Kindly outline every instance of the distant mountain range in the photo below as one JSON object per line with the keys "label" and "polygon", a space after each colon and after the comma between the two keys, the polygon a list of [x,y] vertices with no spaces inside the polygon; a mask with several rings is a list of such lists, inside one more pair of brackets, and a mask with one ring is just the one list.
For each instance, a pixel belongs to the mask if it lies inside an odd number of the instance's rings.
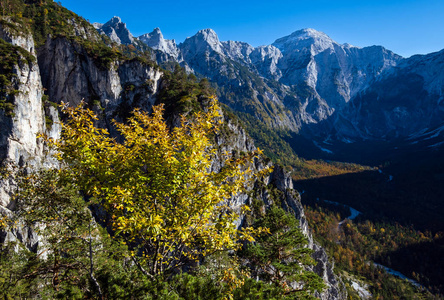
{"label": "distant mountain range", "polygon": [[[99,32],[107,34],[114,42],[128,44],[137,40],[167,55],[167,61],[176,62],[198,76],[207,77],[218,86],[220,101],[237,111],[252,115],[270,128],[300,133],[311,139],[317,139],[321,143],[327,139],[348,143],[357,141],[374,140],[388,141],[388,140],[426,137],[428,132],[444,126],[443,92],[444,88],[444,51],[404,58],[381,46],[373,46],[361,48],[346,44],[338,44],[324,33],[311,29],[303,29],[276,40],[272,45],[255,47],[243,42],[221,41],[212,29],[204,29],[178,45],[174,40],[165,40],[159,28],[135,39],[119,18],[115,17],[105,24],[94,24]],[[328,143],[318,148],[328,147]],[[441,138],[440,131],[435,135]]]}

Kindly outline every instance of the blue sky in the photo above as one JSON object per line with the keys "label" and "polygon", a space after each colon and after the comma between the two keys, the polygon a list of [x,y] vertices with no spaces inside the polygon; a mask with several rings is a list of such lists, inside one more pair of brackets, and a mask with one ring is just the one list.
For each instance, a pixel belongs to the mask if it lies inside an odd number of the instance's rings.
{"label": "blue sky", "polygon": [[373,45],[381,45],[405,57],[415,54],[424,54],[444,49],[444,0],[351,0],[314,0],[270,1],[230,0],[214,2],[208,1],[165,1],[130,0],[124,1],[106,0],[63,0],[61,4],[90,21],[104,23],[114,16],[120,16],[134,36],[150,32],[156,27],[160,28],[165,38],[175,39],[178,44],[201,29],[210,28],[215,30],[221,41],[232,40],[243,41],[255,46],[271,44],[277,39],[303,28],[313,28],[323,32],[339,43],[347,43],[362,47]]}

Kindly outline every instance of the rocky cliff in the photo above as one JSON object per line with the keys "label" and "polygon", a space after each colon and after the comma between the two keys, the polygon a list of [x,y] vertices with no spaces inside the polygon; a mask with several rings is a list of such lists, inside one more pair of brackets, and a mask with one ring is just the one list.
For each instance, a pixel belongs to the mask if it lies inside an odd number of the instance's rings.
{"label": "rocky cliff", "polygon": [[[163,73],[158,67],[133,59],[114,60],[105,64],[103,60],[92,55],[81,42],[82,33],[73,38],[61,36],[48,37],[43,45],[36,49],[31,36],[14,35],[8,28],[0,27],[0,37],[6,42],[27,52],[31,58],[28,62],[21,57],[12,65],[15,75],[12,84],[15,92],[9,97],[14,109],[8,113],[5,109],[0,110],[1,138],[0,156],[3,165],[9,162],[20,166],[51,167],[52,163],[45,155],[45,148],[37,137],[39,133],[45,132],[56,138],[60,133],[59,115],[53,104],[64,102],[68,105],[78,105],[82,100],[99,114],[101,126],[106,127],[113,132],[109,122],[113,119],[123,119],[128,112],[137,106],[148,111],[158,98],[163,79]],[[310,245],[314,250],[318,263],[315,270],[324,280],[328,287],[327,291],[319,297],[323,299],[340,299],[344,297],[338,280],[333,273],[332,268],[323,249],[314,243],[308,228],[298,194],[293,189],[291,178],[282,168],[276,166],[274,172],[266,179],[265,186],[257,186],[260,197],[266,205],[280,201],[286,209],[294,213],[301,223],[301,227],[310,241]],[[221,150],[232,152],[253,151],[254,145],[244,129],[233,119],[226,117],[224,134],[215,138]],[[38,251],[38,238],[27,227],[19,232],[12,232],[2,236],[2,241],[19,240],[27,243],[28,248]],[[11,214],[14,207],[9,198],[9,187],[14,184],[13,180],[0,182],[1,211],[5,214]],[[233,208],[252,201],[249,195],[242,195],[230,201]],[[273,199],[267,191],[270,187],[280,191],[280,199]],[[90,28],[82,28],[78,26],[76,32],[90,32]],[[264,162],[258,162],[256,168],[263,168]],[[235,74],[231,74],[233,82],[237,80]],[[99,41],[98,35],[91,39]],[[201,33],[210,36],[211,32]]]}
{"label": "rocky cliff", "polygon": [[[323,280],[327,287],[323,294],[317,296],[321,299],[346,299],[346,293],[341,280],[333,272],[334,267],[330,261],[324,249],[315,242],[308,225],[301,202],[300,194],[294,188],[291,174],[278,165],[273,165],[266,157],[255,161],[254,169],[262,170],[267,165],[272,167],[274,171],[262,181],[257,181],[249,188],[252,193],[240,195],[230,200],[230,206],[235,209],[239,208],[245,204],[252,206],[255,199],[260,199],[264,210],[273,205],[281,205],[287,211],[291,213],[299,220],[301,229],[303,233],[308,239],[308,247],[314,250],[312,255],[316,262],[310,269],[320,276]],[[215,138],[220,152],[236,153],[256,150],[255,149],[254,143],[239,123],[238,119],[225,116],[223,129]],[[220,165],[220,161],[215,161],[213,168],[217,169]],[[238,220],[240,227],[244,221],[243,216]]]}
{"label": "rocky cliff", "polygon": [[[0,159],[6,163],[10,163],[21,166],[28,165],[39,165],[42,163],[43,151],[43,145],[37,138],[37,134],[45,132],[45,122],[44,113],[42,107],[42,101],[43,89],[39,69],[35,59],[35,49],[33,39],[31,35],[18,36],[8,27],[0,25],[0,37],[12,46],[7,48],[8,53],[4,55],[12,56],[16,54],[17,61],[11,65],[13,75],[8,85],[3,81],[2,91],[5,91],[3,95],[11,105],[10,109],[0,109]],[[8,193],[8,185],[0,187],[1,206],[10,207]],[[8,76],[7,73],[1,76]]]}

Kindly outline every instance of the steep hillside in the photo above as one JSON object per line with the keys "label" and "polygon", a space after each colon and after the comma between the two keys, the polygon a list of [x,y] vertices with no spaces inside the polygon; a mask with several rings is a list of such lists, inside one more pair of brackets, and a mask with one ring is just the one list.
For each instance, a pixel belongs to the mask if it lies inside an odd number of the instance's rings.
{"label": "steep hillside", "polygon": [[[159,28],[139,38],[147,45],[169,55],[169,60],[179,63],[190,73],[209,79],[218,90],[221,101],[243,120],[247,129],[255,140],[273,160],[283,162],[293,170],[297,185],[304,194],[303,198],[317,212],[309,216],[317,221],[324,212],[318,198],[349,205],[364,213],[352,224],[341,231],[330,217],[325,222],[331,252],[346,251],[346,256],[339,259],[348,270],[354,272],[353,265],[367,269],[365,260],[369,253],[381,262],[390,263],[390,253],[408,253],[406,260],[412,262],[406,266],[398,262],[392,265],[415,278],[431,290],[443,293],[439,280],[442,267],[432,270],[430,260],[414,251],[425,246],[411,246],[412,240],[424,242],[423,233],[415,230],[424,230],[428,240],[427,245],[437,245],[435,249],[429,249],[432,257],[440,256],[440,233],[444,225],[440,217],[444,212],[441,199],[443,182],[442,154],[444,142],[444,123],[442,102],[443,86],[443,52],[415,56],[405,59],[380,46],[361,48],[335,42],[325,34],[312,29],[304,29],[277,40],[271,45],[256,47],[237,41],[221,41],[212,29],[204,29],[177,46],[175,41],[164,40]],[[373,224],[392,228],[405,251],[385,242],[388,237],[382,234],[374,244],[379,250],[362,249],[360,239],[371,241],[374,235],[367,228]],[[393,282],[375,293],[384,297],[400,295],[402,291],[393,292]],[[372,168],[330,162],[335,161],[369,164]],[[371,279],[379,271],[360,272]],[[344,240],[338,240],[334,234],[344,231]],[[402,236],[406,231],[412,236],[411,240]],[[303,159],[323,159],[326,161],[307,161]],[[382,276],[378,284],[390,279]]]}

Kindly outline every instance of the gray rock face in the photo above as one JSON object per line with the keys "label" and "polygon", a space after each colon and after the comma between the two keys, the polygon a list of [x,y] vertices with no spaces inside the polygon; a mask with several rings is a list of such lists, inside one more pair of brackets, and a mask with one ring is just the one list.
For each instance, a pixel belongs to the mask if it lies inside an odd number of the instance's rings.
{"label": "gray rock face", "polygon": [[[309,228],[304,212],[299,193],[294,189],[292,179],[289,173],[285,171],[282,167],[275,165],[271,174],[260,184],[258,180],[253,185],[249,187],[250,192],[254,189],[254,193],[239,195],[230,200],[230,206],[234,209],[240,211],[240,207],[246,204],[251,206],[254,196],[263,202],[265,207],[281,203],[283,208],[294,215],[300,221],[300,227],[303,233],[308,239],[308,247],[314,250],[313,257],[318,264],[310,269],[321,277],[328,288],[322,294],[316,295],[321,299],[325,300],[342,299],[346,299],[346,293],[340,280],[333,272],[333,265],[329,262],[328,257],[324,249],[314,242],[313,237]],[[228,152],[231,153],[251,151],[255,150],[255,146],[242,127],[234,121],[224,116],[224,123],[227,124],[227,129],[216,136],[216,142],[219,147],[220,153]],[[273,164],[265,162],[263,159],[257,159],[253,167],[257,170],[261,170],[267,166]],[[213,163],[212,169],[217,171],[221,166],[221,162],[217,158]],[[269,193],[269,189],[277,189],[279,196],[278,200]],[[241,226],[243,222],[242,216],[237,225]]]}
{"label": "gray rock face", "polygon": [[139,40],[147,45],[153,49],[161,51],[171,56],[178,61],[180,61],[179,56],[179,50],[176,45],[175,40],[170,40],[164,39],[163,35],[159,28],[154,28],[153,32],[142,35],[138,37]]}
{"label": "gray rock face", "polygon": [[393,138],[415,136],[442,125],[444,118],[443,94],[444,90],[444,51],[426,55],[414,56],[399,63],[396,68],[388,70],[370,84],[369,87],[354,97],[351,102],[334,116],[333,130],[338,137],[344,139],[382,139],[389,140]]}
{"label": "gray rock face", "polygon": [[[50,100],[57,103],[64,102],[76,106],[83,100],[87,102],[98,101],[106,113],[115,111],[123,102],[126,95],[124,88],[132,84],[132,98],[136,97],[139,105],[145,104],[151,106],[154,102],[154,96],[157,92],[162,73],[155,68],[147,67],[135,62],[113,63],[110,67],[105,69],[86,53],[81,46],[72,43],[65,39],[61,38],[48,41],[43,48],[39,50],[39,64],[42,74],[43,85],[47,88]],[[143,94],[137,94],[137,88],[146,89]]]}
{"label": "gray rock face", "polygon": [[[13,97],[14,109],[12,115],[6,115],[4,111],[0,109],[0,163],[6,165],[11,163],[22,167],[26,164],[30,166],[40,166],[43,153],[43,146],[37,135],[45,131],[44,114],[42,108],[42,85],[38,65],[32,62],[27,63],[24,58],[17,61],[12,70],[16,76],[12,80],[13,89],[19,92],[10,97]],[[28,51],[34,51],[34,44],[31,36],[20,36],[16,37],[10,33],[8,29],[0,26],[0,36],[13,45],[21,47]],[[0,205],[9,208],[14,205],[10,201],[10,193],[14,183],[10,181],[0,182]]]}
{"label": "gray rock face", "polygon": [[122,22],[120,18],[115,16],[111,20],[104,24],[94,23],[93,26],[98,30],[100,34],[104,34],[110,37],[112,41],[116,42],[118,44],[132,44],[134,41],[134,37],[126,27],[126,24]]}
{"label": "gray rock face", "polygon": [[332,40],[325,34],[312,29],[304,29],[275,41],[273,45],[281,51],[283,56],[277,64],[283,75],[279,81],[287,85],[306,85],[313,93],[313,97],[306,98],[302,115],[303,123],[316,123],[327,118],[336,110],[344,107],[346,103],[384,70],[397,64],[401,57],[381,47],[376,46],[364,48],[360,48],[347,45],[341,45]]}
{"label": "gray rock face", "polygon": [[[14,109],[12,115],[6,115],[4,111],[0,109],[0,165],[7,166],[10,164],[16,165],[22,168],[36,168],[41,166],[44,157],[43,148],[43,144],[37,137],[38,134],[45,132],[44,113],[42,107],[42,95],[43,87],[40,79],[40,75],[38,65],[32,62],[27,62],[23,57],[14,65],[13,70],[15,76],[12,81],[13,89],[19,91],[11,97],[13,98]],[[28,227],[18,224],[14,230],[5,232],[0,232],[0,243],[6,243],[20,241],[29,249],[36,250],[39,242],[38,236]],[[7,216],[11,214],[15,204],[12,200],[12,194],[16,186],[15,179],[11,178],[6,180],[0,181],[0,216]],[[35,55],[34,43],[32,37],[28,35],[22,35],[18,36],[13,34],[6,28],[0,25],[0,37],[14,46],[18,46]]]}
{"label": "gray rock face", "polygon": [[283,75],[281,71],[278,66],[279,61],[281,60],[283,56],[281,51],[274,46],[270,45],[268,46],[262,46],[255,48],[250,55],[251,62],[256,68],[259,73],[263,77],[278,81]]}
{"label": "gray rock face", "polygon": [[180,49],[183,54],[185,60],[188,60],[192,58],[191,56],[200,55],[205,55],[208,53],[213,51],[219,53],[223,54],[222,46],[216,33],[211,29],[205,29],[200,31],[195,35],[186,39],[183,43],[179,45]]}

